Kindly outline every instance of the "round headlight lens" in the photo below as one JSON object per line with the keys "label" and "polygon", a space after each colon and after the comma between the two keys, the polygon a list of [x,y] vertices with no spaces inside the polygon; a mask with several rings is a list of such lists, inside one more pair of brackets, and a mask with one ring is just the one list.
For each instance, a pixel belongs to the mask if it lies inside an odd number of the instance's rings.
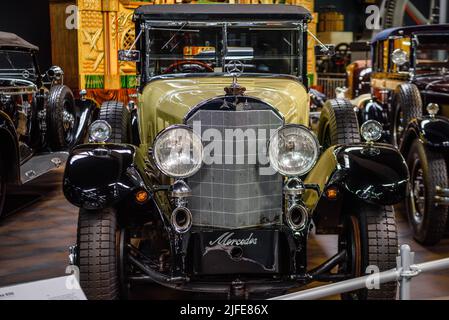
{"label": "round headlight lens", "polygon": [[399,66],[402,66],[408,62],[408,55],[404,50],[400,49],[395,49],[391,55],[391,56],[393,63]]}
{"label": "round headlight lens", "polygon": [[361,126],[361,134],[365,141],[370,142],[374,142],[380,140],[382,136],[383,132],[383,128],[381,124],[377,121],[373,120],[370,120],[366,122]]}
{"label": "round headlight lens", "polygon": [[439,105],[435,103],[429,103],[426,109],[430,116],[436,116],[438,113],[440,109]]}
{"label": "round headlight lens", "polygon": [[158,169],[167,176],[180,179],[190,177],[197,173],[201,167],[203,156],[203,147],[201,139],[192,129],[186,126],[175,126],[173,127],[169,127],[158,135],[155,140],[153,150],[153,156]]}
{"label": "round headlight lens", "polygon": [[317,161],[319,156],[319,144],[315,135],[308,129],[302,126],[296,125],[287,125],[277,130],[270,140],[269,147],[269,156],[271,165],[276,171],[285,176],[302,176],[309,172],[313,168]]}
{"label": "round headlight lens", "polygon": [[94,142],[101,143],[105,142],[111,137],[112,129],[108,122],[107,122],[103,120],[97,120],[90,125],[89,132],[90,139]]}

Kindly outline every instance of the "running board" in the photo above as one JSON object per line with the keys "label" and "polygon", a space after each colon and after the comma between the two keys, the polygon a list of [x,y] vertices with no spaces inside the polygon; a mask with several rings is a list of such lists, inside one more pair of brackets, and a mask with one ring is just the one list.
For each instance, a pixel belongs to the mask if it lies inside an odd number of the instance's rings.
{"label": "running board", "polygon": [[68,152],[56,152],[52,153],[48,153],[35,156],[29,160],[21,166],[21,181],[23,185],[33,180],[54,169],[56,169],[64,165],[68,158]]}

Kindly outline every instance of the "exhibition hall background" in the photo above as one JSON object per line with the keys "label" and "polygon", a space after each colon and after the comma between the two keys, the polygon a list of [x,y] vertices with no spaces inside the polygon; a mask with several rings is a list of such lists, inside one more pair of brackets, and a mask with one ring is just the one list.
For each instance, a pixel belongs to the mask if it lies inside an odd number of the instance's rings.
{"label": "exhibition hall background", "polygon": [[[0,12],[0,31],[12,32],[17,34],[32,43],[40,47],[40,64],[42,69],[45,70],[52,65],[51,56],[51,38],[50,29],[49,0],[18,0],[14,1],[8,1],[6,6],[4,3]],[[363,24],[364,15],[362,15],[363,9],[361,1],[355,0],[317,0],[314,7],[319,8],[331,5],[335,6],[337,10],[345,13],[345,30],[357,33],[363,32]]]}

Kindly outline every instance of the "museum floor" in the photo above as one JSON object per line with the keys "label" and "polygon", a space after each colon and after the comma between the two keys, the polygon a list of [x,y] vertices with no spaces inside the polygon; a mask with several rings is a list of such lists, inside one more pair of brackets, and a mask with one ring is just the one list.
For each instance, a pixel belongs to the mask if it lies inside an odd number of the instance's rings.
{"label": "museum floor", "polygon": [[[60,183],[63,170],[61,169],[40,178],[25,188],[21,188],[20,192],[9,197],[9,203],[15,207],[10,210],[31,202],[35,201],[21,209],[15,211],[0,222],[0,287],[15,284],[61,276],[65,275],[65,269],[68,263],[67,254],[69,245],[74,244],[76,240],[77,209],[69,204],[62,195]],[[412,290],[412,299],[431,299],[449,297],[449,271],[423,275],[413,281]],[[445,239],[440,245],[432,248],[424,248],[413,241],[407,223],[402,217],[398,208],[398,214],[400,237],[400,244],[409,244],[416,253],[416,262],[422,262],[430,260],[444,258],[449,256],[449,239]],[[328,236],[313,236],[309,251],[311,264],[318,265],[325,258],[332,255],[336,249],[334,240]],[[135,291],[132,297],[138,299],[147,298],[165,299],[178,298],[189,298],[184,294],[159,288],[153,287],[154,296],[148,293],[141,288]]]}

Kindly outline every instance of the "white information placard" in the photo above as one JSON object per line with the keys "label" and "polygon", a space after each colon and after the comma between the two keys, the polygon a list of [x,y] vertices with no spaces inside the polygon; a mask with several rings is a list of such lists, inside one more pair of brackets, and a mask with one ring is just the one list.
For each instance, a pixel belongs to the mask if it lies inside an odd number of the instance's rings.
{"label": "white information placard", "polygon": [[33,282],[0,288],[0,300],[87,300],[85,295],[79,285],[78,281],[74,275],[67,276],[34,282]]}

